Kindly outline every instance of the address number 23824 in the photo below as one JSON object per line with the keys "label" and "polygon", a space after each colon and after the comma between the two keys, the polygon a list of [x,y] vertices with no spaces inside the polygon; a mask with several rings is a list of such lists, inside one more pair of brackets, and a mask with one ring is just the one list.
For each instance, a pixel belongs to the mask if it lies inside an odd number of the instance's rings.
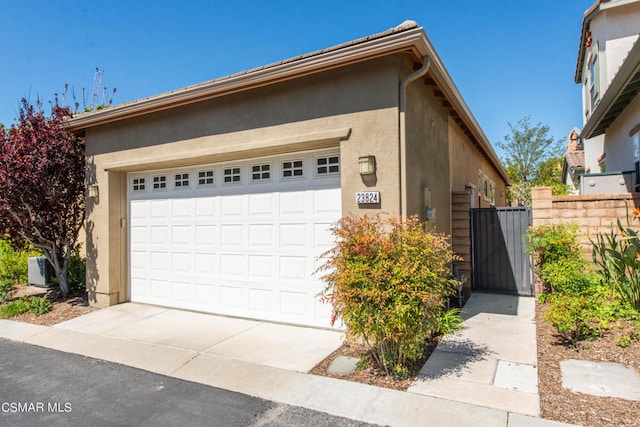
{"label": "address number 23824", "polygon": [[378,192],[357,192],[356,195],[356,203],[359,204],[373,204],[380,203],[380,193]]}

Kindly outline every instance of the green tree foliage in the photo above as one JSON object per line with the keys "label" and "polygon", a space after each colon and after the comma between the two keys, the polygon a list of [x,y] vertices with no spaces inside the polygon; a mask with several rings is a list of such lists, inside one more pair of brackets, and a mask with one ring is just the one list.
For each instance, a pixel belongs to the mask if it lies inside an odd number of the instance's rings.
{"label": "green tree foliage", "polygon": [[447,235],[425,232],[423,224],[413,217],[403,221],[397,218],[385,220],[378,216],[352,217],[342,219],[333,230],[338,242],[336,246],[326,254],[328,261],[321,269],[327,272],[323,278],[327,282],[322,297],[333,306],[333,322],[340,319],[346,324],[348,336],[362,339],[369,346],[375,364],[387,374],[400,378],[408,376],[408,364],[422,355],[426,345],[441,329],[456,330],[452,321],[441,325],[446,300],[452,294],[451,263],[454,258]]}
{"label": "green tree foliage", "polygon": [[[511,133],[505,136],[503,141],[497,143],[498,147],[504,151],[502,162],[513,184],[508,195],[509,200],[517,200],[520,204],[529,205],[531,201],[530,191],[533,186],[552,181],[562,173],[557,169],[558,156],[560,152],[560,143],[552,138],[549,134],[549,126],[541,124],[531,125],[529,117],[524,117],[515,124],[508,123]],[[556,183],[560,183],[559,179]]]}
{"label": "green tree foliage", "polygon": [[564,159],[561,155],[558,157],[551,157],[541,163],[534,179],[535,184],[539,186],[552,186],[561,183],[562,175],[562,167]]}

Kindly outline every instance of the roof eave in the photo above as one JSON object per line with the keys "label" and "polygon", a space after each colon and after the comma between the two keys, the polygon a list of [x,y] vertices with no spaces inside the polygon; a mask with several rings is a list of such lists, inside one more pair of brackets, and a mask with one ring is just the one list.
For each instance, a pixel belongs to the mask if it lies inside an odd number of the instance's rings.
{"label": "roof eave", "polygon": [[508,186],[512,184],[499,158],[495,152],[489,140],[481,128],[479,124],[461,95],[451,77],[446,70],[437,54],[434,51],[430,53],[433,65],[430,72],[438,83],[442,83],[437,86],[442,90],[454,109],[478,142],[482,149],[485,153],[487,158],[496,168]]}
{"label": "roof eave", "polygon": [[636,74],[640,72],[640,38],[630,51],[626,59],[621,66],[618,72],[610,84],[602,98],[590,115],[582,131],[581,135],[584,140],[598,136],[606,132],[606,129],[598,130],[599,126],[630,83]]}
{"label": "roof eave", "polygon": [[487,157],[493,164],[507,184],[511,184],[508,176],[486,136],[465,102],[425,33],[422,27],[416,27],[387,34],[383,33],[378,37],[348,43],[263,67],[170,92],[135,101],[95,112],[82,114],[67,120],[68,128],[72,130],[80,130],[116,121],[151,113],[255,88],[346,65],[396,53],[411,52],[418,60],[428,55],[432,61],[430,72],[443,83],[443,87],[457,112],[476,138]]}
{"label": "roof eave", "polygon": [[428,49],[424,40],[424,30],[420,27],[414,28],[358,44],[341,47],[316,54],[303,55],[300,59],[289,60],[225,77],[174,91],[161,94],[98,111],[75,116],[68,121],[69,130],[78,130],[132,117],[151,113],[171,108],[275,83],[345,65],[395,53],[409,51],[419,58],[427,54]]}

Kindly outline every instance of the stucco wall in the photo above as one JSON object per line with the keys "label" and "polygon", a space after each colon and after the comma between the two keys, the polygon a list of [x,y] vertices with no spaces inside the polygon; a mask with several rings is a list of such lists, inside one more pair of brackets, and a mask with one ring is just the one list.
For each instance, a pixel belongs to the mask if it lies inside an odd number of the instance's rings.
{"label": "stucco wall", "polygon": [[634,99],[609,127],[606,132],[606,143],[605,147],[607,172],[620,171],[630,171],[635,170],[633,141],[630,135],[630,131],[640,123],[640,95],[637,95]]}
{"label": "stucco wall", "polygon": [[[447,113],[422,82],[418,80],[410,84],[407,89],[406,131],[407,151],[407,215],[418,215],[423,221],[425,217],[425,207],[428,202],[425,198],[430,198],[430,207],[436,208],[436,217],[428,223],[434,226],[440,232],[451,233],[451,194],[449,182],[448,123]],[[425,196],[425,189],[429,190],[430,196]]]}
{"label": "stucco wall", "polygon": [[601,97],[620,67],[637,38],[640,25],[640,3],[635,3],[603,10],[591,19],[590,26],[593,41],[591,47],[587,49],[583,71],[584,78],[588,75],[589,55],[597,52],[600,67],[599,84]]}
{"label": "stucco wall", "polygon": [[[355,203],[355,192],[360,191],[380,191],[382,203],[367,208],[396,215],[399,211],[398,144],[398,90],[400,57],[391,56],[281,83],[88,129],[86,135],[89,165],[88,182],[99,184],[101,195],[98,203],[90,202],[87,225],[88,238],[87,265],[91,297],[95,305],[107,305],[127,300],[127,214],[126,171],[147,170],[190,164],[200,164],[287,152],[339,146],[341,157],[341,177],[343,214],[366,212]],[[358,157],[369,154],[376,155],[377,173],[373,179],[363,180],[358,171]]]}
{"label": "stucco wall", "polygon": [[489,207],[491,203],[482,196],[478,187],[478,172],[481,171],[486,174],[489,180],[494,182],[496,186],[495,195],[496,201],[495,206],[506,206],[506,184],[504,180],[497,171],[481,153],[477,147],[472,144],[454,120],[450,117],[449,122],[449,155],[451,159],[450,175],[451,183],[451,191],[455,192],[466,191],[465,186],[469,183],[476,187],[472,190],[472,207],[476,208],[481,207]]}
{"label": "stucco wall", "polygon": [[585,170],[586,173],[599,173],[600,171],[598,158],[604,153],[604,142],[605,138],[603,134],[598,136],[584,141]]}

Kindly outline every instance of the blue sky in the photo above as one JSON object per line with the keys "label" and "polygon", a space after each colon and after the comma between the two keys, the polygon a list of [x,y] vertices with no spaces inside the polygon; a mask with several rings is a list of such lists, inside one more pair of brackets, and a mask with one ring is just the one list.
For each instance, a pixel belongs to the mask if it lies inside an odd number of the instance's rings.
{"label": "blue sky", "polygon": [[164,1],[23,0],[4,3],[0,20],[0,123],[13,124],[21,97],[50,99],[68,83],[79,95],[82,87],[91,87],[96,66],[104,71],[103,85],[117,88],[114,105],[176,89],[331,46],[388,29],[407,19],[415,20],[423,27],[471,110],[494,146],[510,132],[507,122],[513,123],[525,116],[530,116],[533,123],[549,124],[554,139],[564,139],[573,126],[582,127],[580,87],[573,82],[582,16],[594,0],[482,1],[465,0],[357,1],[342,0],[306,1]]}

